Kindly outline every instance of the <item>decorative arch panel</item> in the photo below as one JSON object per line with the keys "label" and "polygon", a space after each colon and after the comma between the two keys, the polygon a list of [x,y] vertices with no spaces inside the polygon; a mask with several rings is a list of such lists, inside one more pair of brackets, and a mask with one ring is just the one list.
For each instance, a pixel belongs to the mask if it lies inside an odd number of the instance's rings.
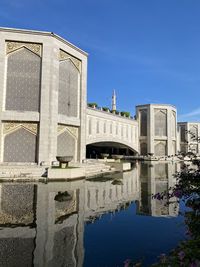
{"label": "decorative arch panel", "polygon": [[59,76],[59,81],[58,102],[58,113],[64,115],[71,117],[78,117],[79,113],[79,109],[80,79],[81,65],[81,61],[61,50],[60,51]]}
{"label": "decorative arch panel", "polygon": [[5,110],[26,111],[34,111],[39,112],[40,108],[40,104],[41,70],[41,45],[37,44],[16,43],[8,42],[7,45],[7,70],[6,89]]}
{"label": "decorative arch panel", "polygon": [[4,146],[3,161],[6,162],[36,162],[37,160],[37,124],[27,123],[21,123],[23,124],[15,123],[4,123],[4,128],[3,126],[4,132]]}

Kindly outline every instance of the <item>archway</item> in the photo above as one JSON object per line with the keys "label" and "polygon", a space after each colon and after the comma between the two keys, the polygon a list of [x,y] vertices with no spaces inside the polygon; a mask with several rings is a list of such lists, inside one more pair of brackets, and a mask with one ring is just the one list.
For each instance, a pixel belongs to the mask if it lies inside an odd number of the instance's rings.
{"label": "archway", "polygon": [[109,154],[110,158],[113,154],[128,156],[132,156],[138,153],[137,152],[137,151],[123,144],[115,142],[99,142],[95,143],[92,143],[87,145],[86,148],[86,158],[90,158],[97,159],[102,157],[101,154],[104,153]]}

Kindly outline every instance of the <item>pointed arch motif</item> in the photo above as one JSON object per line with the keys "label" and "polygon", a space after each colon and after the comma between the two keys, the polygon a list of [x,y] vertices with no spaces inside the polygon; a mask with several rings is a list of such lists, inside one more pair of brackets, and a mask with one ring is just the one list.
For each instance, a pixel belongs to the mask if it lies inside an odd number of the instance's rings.
{"label": "pointed arch motif", "polygon": [[64,115],[71,117],[77,117],[79,113],[79,109],[80,79],[80,74],[77,68],[74,64],[72,60],[70,58],[60,61],[59,66],[59,80],[58,101],[58,113]]}
{"label": "pointed arch motif", "polygon": [[154,121],[155,119],[154,128],[155,136],[167,136],[167,110],[163,109],[155,109],[154,112]]}
{"label": "pointed arch motif", "polygon": [[166,141],[158,141],[155,145],[155,156],[164,156],[167,154],[166,151],[167,153],[166,148],[167,148],[166,145]]}
{"label": "pointed arch motif", "polygon": [[23,47],[28,49],[34,53],[41,57],[42,55],[42,45],[37,43],[20,42],[8,41],[6,43],[6,53],[9,54]]}
{"label": "pointed arch motif", "polygon": [[73,56],[62,50],[60,50],[59,56],[59,60],[62,61],[67,60],[69,59],[74,65],[78,70],[81,74],[81,61],[76,58]]}
{"label": "pointed arch motif", "polygon": [[190,135],[190,140],[193,141],[198,141],[194,139],[198,137],[198,129],[197,125],[190,125],[189,129],[192,135]]}
{"label": "pointed arch motif", "polygon": [[39,112],[40,106],[40,91],[41,69],[41,58],[39,55],[28,48],[22,45],[14,50],[8,54],[7,59],[7,71],[5,108],[6,110],[25,111],[35,111]]}
{"label": "pointed arch motif", "polygon": [[57,156],[73,156],[73,160],[76,160],[77,154],[77,150],[78,132],[78,128],[76,127],[65,125],[58,125],[57,136]]}
{"label": "pointed arch motif", "polygon": [[4,140],[4,162],[36,162],[37,158],[37,135],[35,132],[35,128],[33,131],[33,128],[28,125],[21,124],[17,125],[16,124],[10,129],[6,129],[8,128],[4,127],[4,135],[5,133]]}

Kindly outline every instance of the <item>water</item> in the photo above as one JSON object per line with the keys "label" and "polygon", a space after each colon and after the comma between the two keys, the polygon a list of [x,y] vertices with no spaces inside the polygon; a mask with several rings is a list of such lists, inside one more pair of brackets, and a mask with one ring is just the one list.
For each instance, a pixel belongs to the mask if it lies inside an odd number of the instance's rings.
{"label": "water", "polygon": [[179,169],[179,165],[173,164],[157,163],[155,164],[137,164],[131,172],[107,176],[102,180],[98,179],[87,181],[83,180],[70,182],[59,182],[46,184],[4,183],[0,184],[0,266],[14,266],[18,267],[29,266],[84,267],[119,267],[124,266],[123,262],[127,259],[138,261],[142,260],[144,266],[149,266],[156,261],[161,253],[167,253],[177,245],[179,241],[185,239],[185,228],[182,217],[177,215],[180,208],[176,202],[167,206],[165,201],[160,201],[152,199],[151,195],[164,190],[173,185],[175,181],[173,174]]}

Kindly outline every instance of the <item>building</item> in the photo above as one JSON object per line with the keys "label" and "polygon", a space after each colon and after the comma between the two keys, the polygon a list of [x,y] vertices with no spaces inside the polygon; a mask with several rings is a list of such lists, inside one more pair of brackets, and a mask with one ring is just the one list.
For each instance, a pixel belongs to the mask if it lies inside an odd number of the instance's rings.
{"label": "building", "polygon": [[49,164],[56,159],[56,155],[73,155],[74,161],[82,161],[85,157],[85,126],[86,92],[87,68],[87,53],[78,48],[55,34],[48,32],[42,32],[26,30],[8,29],[0,29],[0,104],[1,108],[0,113],[1,142],[0,147],[0,162],[32,162]]}
{"label": "building", "polygon": [[[183,142],[183,129],[191,129],[199,134],[199,124],[179,124],[181,135],[181,144],[177,132],[177,115],[176,108],[170,105],[154,104],[136,106],[136,118],[128,117],[123,114],[116,114],[116,94],[113,92],[112,111],[88,108],[86,103],[87,93],[87,53],[52,32],[45,32],[4,28],[0,28],[0,35],[0,141],[0,164],[31,164],[50,165],[59,156],[73,156],[73,162],[83,162],[86,157],[86,147],[95,144],[98,148],[102,145],[109,148],[114,153],[122,152],[131,154],[136,153],[144,155],[150,153],[158,156],[175,155],[179,149],[183,151],[195,150],[198,154],[200,149],[197,143],[192,142],[190,148]],[[185,136],[187,141],[189,137]]]}
{"label": "building", "polygon": [[200,154],[200,143],[198,142],[198,138],[200,135],[200,123],[184,122],[178,122],[178,131],[179,145],[178,150],[182,153],[192,152],[195,154]]}
{"label": "building", "polygon": [[136,107],[136,114],[139,125],[139,136],[140,150],[140,154],[145,155],[150,153],[156,156],[175,155],[177,152],[177,112],[175,107],[170,105],[158,104],[149,104],[147,105],[140,105]]}

